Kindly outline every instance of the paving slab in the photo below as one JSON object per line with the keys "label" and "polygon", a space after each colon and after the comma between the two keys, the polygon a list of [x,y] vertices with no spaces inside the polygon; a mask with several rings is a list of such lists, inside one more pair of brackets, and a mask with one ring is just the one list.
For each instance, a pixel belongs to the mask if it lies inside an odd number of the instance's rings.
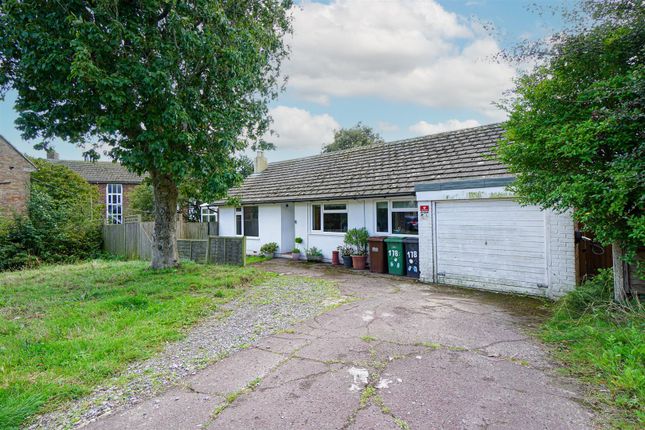
{"label": "paving slab", "polygon": [[224,402],[224,398],[217,396],[212,396],[180,389],[174,389],[158,397],[144,402],[128,410],[105,416],[97,422],[91,423],[84,428],[99,430],[129,429],[148,430],[167,429],[171,430],[200,429],[208,422],[213,411]]}

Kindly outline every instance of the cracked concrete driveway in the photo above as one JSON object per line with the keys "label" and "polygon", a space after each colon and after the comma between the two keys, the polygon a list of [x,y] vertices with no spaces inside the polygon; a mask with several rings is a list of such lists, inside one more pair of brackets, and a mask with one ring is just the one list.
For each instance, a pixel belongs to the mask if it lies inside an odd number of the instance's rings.
{"label": "cracked concrete driveway", "polygon": [[90,424],[93,429],[346,429],[461,429],[484,428],[507,429],[575,429],[592,427],[592,414],[582,404],[580,392],[574,383],[556,375],[543,347],[525,332],[543,319],[538,303],[534,300],[420,284],[401,278],[356,273],[323,265],[310,265],[274,260],[264,264],[270,271],[336,279],[344,294],[354,296],[357,300],[297,326],[291,331],[271,336],[207,368],[170,392]]}

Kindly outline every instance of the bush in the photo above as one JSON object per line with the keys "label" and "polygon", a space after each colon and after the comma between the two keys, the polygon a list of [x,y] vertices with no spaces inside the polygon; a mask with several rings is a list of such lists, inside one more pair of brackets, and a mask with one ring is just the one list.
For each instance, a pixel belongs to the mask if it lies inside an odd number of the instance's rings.
{"label": "bush", "polygon": [[345,236],[344,242],[349,245],[355,248],[355,255],[367,255],[367,250],[369,235],[369,233],[366,228],[355,228],[348,230]]}
{"label": "bush", "polygon": [[557,304],[552,318],[545,324],[542,334],[544,340],[557,345],[556,355],[568,365],[571,371],[591,383],[600,385],[608,389],[608,394],[599,394],[600,400],[609,404],[621,411],[618,425],[639,427],[645,424],[645,416],[641,408],[645,401],[645,312],[641,304],[637,302],[624,306],[614,303],[612,299],[613,278],[611,269],[603,271],[570,293]]}
{"label": "bush", "polygon": [[260,251],[263,254],[272,256],[278,249],[278,244],[275,242],[270,242],[261,246]]}
{"label": "bush", "polygon": [[98,190],[73,171],[61,165],[54,165],[44,160],[33,160],[39,170],[33,173],[31,191],[26,215],[17,216],[0,230],[0,270],[11,270],[34,266],[44,262],[68,262],[97,256],[101,250],[102,205],[98,204],[99,196]]}

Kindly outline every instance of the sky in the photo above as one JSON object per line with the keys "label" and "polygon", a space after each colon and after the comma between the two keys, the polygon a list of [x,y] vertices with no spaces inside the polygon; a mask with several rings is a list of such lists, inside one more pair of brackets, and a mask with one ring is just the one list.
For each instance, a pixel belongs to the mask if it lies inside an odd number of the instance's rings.
{"label": "sky", "polygon": [[[553,6],[567,4],[565,0],[331,0],[322,1],[302,0],[293,9],[293,35],[287,37],[292,53],[282,66],[289,79],[286,89],[270,106],[274,133],[266,139],[276,144],[277,149],[266,154],[269,162],[318,154],[324,144],[332,141],[334,130],[353,126],[359,122],[372,127],[387,141],[395,140],[503,121],[506,114],[493,104],[513,85],[517,72],[513,66],[495,61],[493,57],[500,49],[512,46],[524,39],[540,39],[561,27],[558,16],[534,13],[532,5]],[[24,141],[14,124],[17,115],[13,108],[16,94],[10,91],[0,103],[0,133],[22,151],[30,155],[44,157],[44,152],[33,150],[34,141]],[[54,146],[62,159],[82,159],[82,149],[58,140]]]}

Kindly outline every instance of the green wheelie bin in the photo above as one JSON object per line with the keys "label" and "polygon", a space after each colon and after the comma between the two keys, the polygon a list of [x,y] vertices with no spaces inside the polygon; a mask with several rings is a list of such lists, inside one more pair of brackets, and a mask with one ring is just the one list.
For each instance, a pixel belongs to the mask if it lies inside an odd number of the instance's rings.
{"label": "green wheelie bin", "polygon": [[402,276],[405,274],[405,259],[403,238],[399,237],[389,237],[385,240],[387,251],[388,273],[390,274]]}

